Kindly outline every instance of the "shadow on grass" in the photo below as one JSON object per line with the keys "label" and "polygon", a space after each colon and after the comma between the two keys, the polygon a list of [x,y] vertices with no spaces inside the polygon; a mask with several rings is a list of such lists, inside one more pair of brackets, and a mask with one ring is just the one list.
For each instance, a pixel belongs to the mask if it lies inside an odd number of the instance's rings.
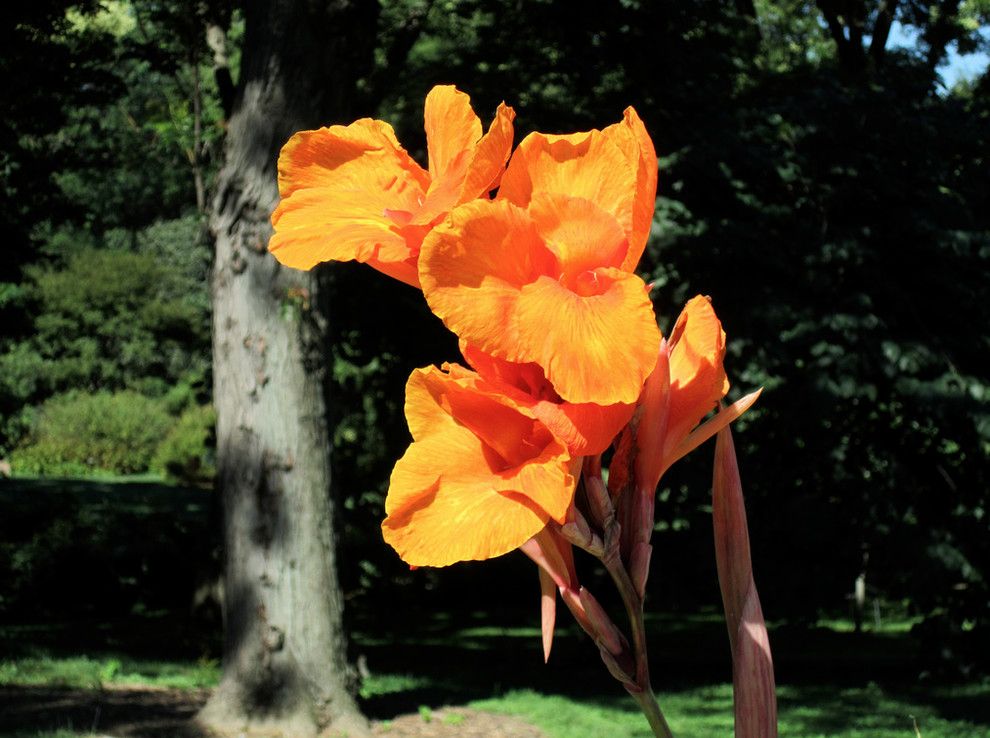
{"label": "shadow on grass", "polygon": [[43,731],[65,730],[95,733],[109,733],[115,736],[139,736],[143,738],[197,738],[203,735],[190,721],[206,699],[209,690],[170,690],[123,688],[101,689],[56,689],[41,687],[5,687],[0,690],[0,736],[34,735]]}
{"label": "shadow on grass", "polygon": [[[174,544],[206,535],[209,492],[144,482],[14,480],[0,484],[0,544],[21,555],[29,550],[31,571],[17,569],[20,610],[6,606],[7,623],[0,622],[0,652],[4,659],[77,656],[115,658],[122,662],[153,659],[190,665],[219,656],[219,623],[193,619],[188,610],[188,593],[203,552]],[[589,639],[568,623],[563,611],[549,664],[543,662],[530,563],[521,561],[489,562],[482,580],[466,565],[459,580],[452,572],[442,577],[444,595],[418,590],[397,606],[401,592],[375,591],[372,598],[359,598],[349,614],[355,626],[354,650],[371,672],[362,693],[363,708],[371,718],[387,719],[428,706],[458,705],[529,691],[540,710],[554,710],[554,698],[623,719],[640,720],[625,692],[609,677]],[[855,723],[865,730],[898,730],[912,736],[910,713],[927,721],[957,720],[980,726],[979,736],[990,734],[990,687],[982,686],[918,686],[918,641],[905,632],[853,633],[820,628],[784,627],[771,631],[782,713],[782,735],[832,735]],[[120,725],[112,732],[122,735],[175,735],[198,706],[203,692],[101,687],[97,678],[92,689],[77,682],[58,690],[51,684],[0,688],[0,725],[9,730]],[[724,624],[717,612],[705,614],[650,614],[647,621],[654,686],[675,713],[715,734],[726,734],[726,716],[731,716],[731,670]],[[91,590],[95,577],[110,588],[100,596],[115,597],[113,616],[71,607],[73,598],[96,597]],[[51,573],[67,564],[80,572],[78,581]],[[30,596],[47,596],[47,607],[34,609]],[[52,536],[64,551],[60,560],[52,560]]]}

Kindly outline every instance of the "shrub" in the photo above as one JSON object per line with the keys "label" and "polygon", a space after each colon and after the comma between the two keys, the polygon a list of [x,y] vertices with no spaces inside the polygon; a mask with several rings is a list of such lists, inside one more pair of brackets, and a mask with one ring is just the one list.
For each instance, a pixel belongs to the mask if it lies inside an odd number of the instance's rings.
{"label": "shrub", "polygon": [[210,479],[215,475],[214,460],[214,437],[215,415],[213,406],[192,406],[184,411],[157,449],[151,467],[162,472],[168,477],[183,481],[196,481]]}
{"label": "shrub", "polygon": [[86,474],[101,470],[123,474],[148,470],[154,452],[175,422],[167,413],[162,402],[131,391],[122,391],[115,393],[100,392],[93,394],[69,393],[52,397],[40,407],[35,425],[24,444],[13,452],[11,460],[14,470],[21,474],[64,476]]}

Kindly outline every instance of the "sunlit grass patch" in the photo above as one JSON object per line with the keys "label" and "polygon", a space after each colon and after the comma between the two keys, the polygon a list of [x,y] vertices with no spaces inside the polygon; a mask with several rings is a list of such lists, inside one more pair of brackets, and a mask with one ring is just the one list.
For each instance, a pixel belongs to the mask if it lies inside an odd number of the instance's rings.
{"label": "sunlit grass patch", "polygon": [[[937,694],[932,704],[927,693],[919,690],[906,695],[895,695],[875,685],[865,687],[789,686],[780,688],[780,735],[804,738],[915,738],[915,723],[923,738],[985,738],[990,732],[990,726],[965,719],[952,719],[940,714]],[[519,690],[497,697],[472,702],[470,706],[482,710],[515,715],[536,725],[553,738],[639,738],[651,735],[645,720],[630,700],[620,694],[595,700],[577,699],[560,695],[544,695],[528,690]],[[722,738],[733,734],[732,686],[724,683],[659,694],[660,701],[674,734],[680,738]],[[985,698],[990,696],[990,685],[970,688],[965,697],[970,698],[974,690]]]}
{"label": "sunlit grass patch", "polygon": [[434,686],[434,681],[428,678],[409,674],[374,674],[363,680],[359,693],[363,699],[401,693]]}
{"label": "sunlit grass patch", "polygon": [[190,689],[216,686],[219,680],[220,668],[215,660],[203,660],[192,662],[153,661],[125,658],[77,656],[69,657],[31,656],[0,661],[0,686],[32,686],[94,688],[110,685],[135,685]]}

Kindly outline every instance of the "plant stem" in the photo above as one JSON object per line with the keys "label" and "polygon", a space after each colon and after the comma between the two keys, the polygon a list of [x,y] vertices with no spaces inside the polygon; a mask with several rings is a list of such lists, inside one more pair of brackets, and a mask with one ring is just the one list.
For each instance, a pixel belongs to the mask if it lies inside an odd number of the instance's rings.
{"label": "plant stem", "polygon": [[632,582],[618,552],[618,546],[611,546],[602,559],[620,594],[626,610],[631,629],[633,654],[636,667],[635,688],[626,688],[639,705],[657,738],[673,738],[673,735],[661,710],[650,685],[649,670],[643,609],[643,603]]}
{"label": "plant stem", "polygon": [[647,685],[645,689],[637,693],[630,692],[631,696],[636,700],[647,719],[656,738],[673,738],[673,735],[661,710],[652,689]]}

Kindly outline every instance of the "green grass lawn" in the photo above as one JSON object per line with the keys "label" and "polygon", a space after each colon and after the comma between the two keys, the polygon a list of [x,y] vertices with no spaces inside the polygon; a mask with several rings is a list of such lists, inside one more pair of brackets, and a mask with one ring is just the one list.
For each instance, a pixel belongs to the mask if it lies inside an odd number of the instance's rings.
{"label": "green grass lawn", "polygon": [[67,657],[35,656],[0,661],[0,686],[51,687],[94,689],[123,685],[191,689],[215,686],[219,679],[220,669],[217,661],[204,659],[194,662],[177,662],[111,657],[97,657],[83,656]]}
{"label": "green grass lawn", "polygon": [[[16,700],[31,690],[94,695],[136,687],[199,690],[218,683],[218,624],[189,619],[187,589],[206,550],[209,493],[201,489],[170,487],[149,479],[118,483],[84,480],[17,480],[0,485],[0,615],[0,697]],[[608,675],[590,642],[562,617],[549,664],[542,662],[537,608],[472,610],[430,593],[413,600],[414,610],[389,602],[392,619],[384,619],[380,600],[351,610],[355,649],[372,671],[360,694],[367,715],[381,720],[447,706],[463,706],[520,716],[554,738],[649,737],[647,725],[632,701]],[[780,735],[804,738],[990,738],[990,681],[951,686],[918,682],[919,643],[911,631],[912,620],[890,611],[880,627],[855,634],[847,621],[821,621],[817,627],[770,628],[779,688]],[[731,668],[722,616],[714,610],[690,615],[651,612],[647,619],[654,684],[669,722],[679,738],[732,735]],[[113,732],[93,729],[92,720],[70,722],[53,712],[36,725],[8,725],[0,703],[0,738],[84,738]],[[505,599],[535,605],[531,576]],[[114,603],[114,607],[90,608],[92,602]]]}
{"label": "green grass lawn", "polygon": [[[953,686],[911,687],[854,686],[831,684],[782,685],[779,689],[780,735],[807,738],[929,738],[986,738],[990,733],[990,683]],[[557,691],[540,692],[530,689],[512,689],[477,699],[460,699],[456,682],[419,675],[382,673],[371,676],[360,692],[371,715],[381,718],[392,717],[374,710],[383,698],[425,698],[408,712],[455,705],[517,716],[543,729],[551,738],[649,738],[646,722],[626,695],[606,681],[600,695],[588,694],[564,680]],[[58,687],[97,690],[115,687],[152,686],[187,689],[215,686],[220,674],[215,662],[175,662],[78,656],[17,658],[0,661],[0,687]],[[678,738],[703,738],[732,735],[732,689],[730,684],[703,684],[659,691],[659,700]],[[1,738],[83,738],[91,733],[64,728],[54,731],[0,731]],[[477,664],[479,675],[483,675],[484,664]]]}
{"label": "green grass lawn", "polygon": [[[986,687],[906,694],[892,693],[875,685],[863,687],[823,686],[784,686],[778,691],[780,736],[807,738],[916,738],[915,723],[922,738],[986,738],[990,733],[990,723],[945,717],[940,706],[960,696],[984,700],[990,699],[990,688]],[[519,716],[540,727],[554,738],[630,738],[651,735],[644,719],[629,701],[616,697],[588,701],[522,690],[508,693],[499,697],[471,702],[472,707]],[[679,738],[708,738],[732,736],[732,685],[722,684],[689,688],[683,691],[660,693],[659,698],[673,732]]]}

